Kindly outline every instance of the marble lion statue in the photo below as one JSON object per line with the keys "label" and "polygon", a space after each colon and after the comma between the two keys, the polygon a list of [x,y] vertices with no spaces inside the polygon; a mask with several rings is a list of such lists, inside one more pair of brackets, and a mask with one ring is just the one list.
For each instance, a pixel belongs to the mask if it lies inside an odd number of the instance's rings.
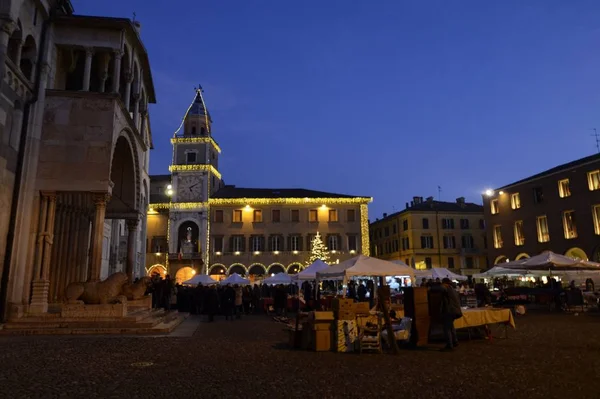
{"label": "marble lion statue", "polygon": [[123,302],[122,289],[128,278],[126,274],[122,272],[118,272],[111,275],[103,281],[95,282],[78,282],[69,284],[65,291],[65,295],[67,303],[102,304]]}
{"label": "marble lion statue", "polygon": [[122,287],[121,295],[125,296],[129,300],[138,300],[144,297],[147,289],[151,281],[150,277],[144,276],[137,281],[132,284],[124,284]]}

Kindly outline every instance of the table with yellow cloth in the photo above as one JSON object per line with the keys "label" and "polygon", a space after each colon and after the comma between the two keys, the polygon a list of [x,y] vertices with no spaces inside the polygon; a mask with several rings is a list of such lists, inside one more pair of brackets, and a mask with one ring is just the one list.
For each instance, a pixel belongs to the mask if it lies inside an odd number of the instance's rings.
{"label": "table with yellow cloth", "polygon": [[454,325],[455,329],[469,328],[481,326],[485,326],[492,324],[502,323],[507,326],[510,325],[514,330],[516,327],[514,318],[510,309],[479,308],[474,309],[467,309],[462,311],[463,315],[462,317],[454,321]]}

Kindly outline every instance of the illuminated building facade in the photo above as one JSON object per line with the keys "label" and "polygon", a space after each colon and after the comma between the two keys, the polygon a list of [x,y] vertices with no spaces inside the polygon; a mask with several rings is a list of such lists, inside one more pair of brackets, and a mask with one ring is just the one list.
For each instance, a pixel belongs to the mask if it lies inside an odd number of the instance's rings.
{"label": "illuminated building facade", "polygon": [[224,184],[219,171],[219,157],[221,150],[212,135],[211,126],[212,121],[199,88],[195,98],[187,112],[181,127],[171,140],[173,147],[173,160],[169,175],[151,176],[150,202],[147,220],[147,269],[149,274],[168,273],[183,281],[198,272],[216,275],[236,272],[243,275],[261,275],[286,271],[292,273],[299,271],[308,259],[312,237],[319,231],[334,260],[343,260],[355,254],[368,254],[368,204],[373,199],[301,189],[264,189],[242,188]]}
{"label": "illuminated building facade", "polygon": [[400,260],[417,269],[428,269],[434,267],[443,267],[469,275],[476,273],[486,267],[486,259],[487,243],[482,205],[465,202],[465,198],[459,198],[454,202],[435,201],[431,196],[425,200],[421,197],[414,197],[412,202],[403,210],[376,220],[370,226],[371,253],[378,258],[389,260]]}
{"label": "illuminated building facade", "polygon": [[490,264],[496,264],[532,256],[548,250],[575,258],[600,261],[600,154],[595,154],[554,168],[488,192],[483,195],[488,238],[490,244],[489,255]]}

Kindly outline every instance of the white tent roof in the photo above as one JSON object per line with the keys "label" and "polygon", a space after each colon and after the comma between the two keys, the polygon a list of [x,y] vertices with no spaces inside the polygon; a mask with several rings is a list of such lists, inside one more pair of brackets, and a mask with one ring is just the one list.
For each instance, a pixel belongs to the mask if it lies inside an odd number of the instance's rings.
{"label": "white tent roof", "polygon": [[527,274],[527,272],[523,270],[511,269],[505,268],[501,266],[495,266],[485,272],[473,275],[474,278],[483,278],[508,275],[518,276],[522,276]]}
{"label": "white tent roof", "polygon": [[592,262],[575,259],[549,251],[545,251],[540,254],[529,258],[518,261],[502,264],[503,268],[526,270],[550,270],[557,271],[580,270],[600,271],[600,264]]}
{"label": "white tent roof", "polygon": [[454,280],[468,280],[468,277],[463,275],[457,274],[451,271],[446,268],[431,268],[433,269],[421,270],[416,270],[414,275],[418,278],[430,278],[434,279],[441,278],[439,279],[448,278]]}
{"label": "white tent roof", "polygon": [[357,276],[409,276],[414,279],[414,270],[408,266],[362,255],[360,255],[323,270],[317,273],[317,278],[321,280],[325,280],[329,278],[342,277],[347,278]]}
{"label": "white tent roof", "polygon": [[292,278],[289,274],[285,273],[278,273],[273,276],[267,278],[262,281],[263,284],[277,285],[278,284],[291,284],[292,282]]}
{"label": "white tent roof", "polygon": [[312,280],[316,280],[316,273],[322,271],[330,267],[326,263],[319,259],[318,259],[306,268],[291,278],[294,280],[299,280],[303,281]]}
{"label": "white tent roof", "polygon": [[220,282],[221,285],[234,284],[243,285],[250,284],[249,280],[242,277],[238,274],[237,273],[233,273],[228,277]]}
{"label": "white tent roof", "polygon": [[183,284],[188,285],[199,285],[197,284],[210,285],[215,284],[218,282],[209,276],[204,274],[197,274],[191,279],[184,282]]}

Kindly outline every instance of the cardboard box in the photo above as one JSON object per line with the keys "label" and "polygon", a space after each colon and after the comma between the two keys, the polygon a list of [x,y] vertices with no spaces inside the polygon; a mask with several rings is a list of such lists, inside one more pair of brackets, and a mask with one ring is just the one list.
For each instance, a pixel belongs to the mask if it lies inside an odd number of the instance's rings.
{"label": "cardboard box", "polygon": [[336,319],[339,320],[355,320],[356,316],[354,311],[351,311],[341,310],[337,312],[336,313]]}
{"label": "cardboard box", "polygon": [[315,321],[333,321],[335,317],[334,316],[334,312],[330,311],[314,311],[316,312],[312,312],[312,319]]}
{"label": "cardboard box", "polygon": [[333,311],[348,310],[353,308],[354,301],[352,299],[340,298],[334,298],[332,301],[332,307]]}
{"label": "cardboard box", "polygon": [[358,303],[354,303],[354,310],[356,314],[369,314],[370,310],[369,302],[356,302]]}
{"label": "cardboard box", "polygon": [[334,350],[337,352],[354,352],[358,335],[355,321],[337,321],[337,327],[335,333],[335,343]]}
{"label": "cardboard box", "polygon": [[319,330],[313,332],[314,336],[313,337],[313,351],[331,351],[331,332],[328,330]]}
{"label": "cardboard box", "polygon": [[312,329],[315,331],[329,331],[331,330],[332,322],[324,322],[320,323],[316,323],[312,325]]}

